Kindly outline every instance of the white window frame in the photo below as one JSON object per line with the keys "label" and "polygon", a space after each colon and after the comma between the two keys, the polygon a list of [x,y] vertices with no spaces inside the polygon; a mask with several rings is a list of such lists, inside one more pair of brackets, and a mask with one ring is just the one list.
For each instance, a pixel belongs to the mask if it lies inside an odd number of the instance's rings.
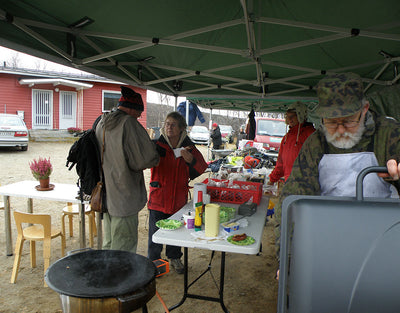
{"label": "white window frame", "polygon": [[[119,99],[121,97],[121,93],[120,91],[110,90],[102,90],[102,112],[109,112],[112,110],[107,110],[104,108],[105,96],[106,93],[114,94],[119,95]],[[117,102],[118,104],[118,101]]]}
{"label": "white window frame", "polygon": [[[54,101],[53,94],[54,94],[53,90],[37,89],[32,89],[32,105],[31,103],[32,109],[32,129],[53,129],[53,111]],[[38,126],[35,121],[36,119],[36,106],[34,105],[35,99],[35,94],[38,92],[48,92],[49,94],[49,99],[50,103],[49,108],[49,114],[50,124],[45,126],[40,125]]]}

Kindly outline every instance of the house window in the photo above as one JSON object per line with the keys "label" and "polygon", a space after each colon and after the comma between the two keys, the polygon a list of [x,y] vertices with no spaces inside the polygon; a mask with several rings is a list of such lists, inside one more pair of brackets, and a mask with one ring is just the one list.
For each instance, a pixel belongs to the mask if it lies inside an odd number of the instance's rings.
{"label": "house window", "polygon": [[103,102],[102,111],[105,112],[110,111],[115,107],[117,107],[119,100],[121,96],[121,93],[116,91],[104,91],[103,89]]}

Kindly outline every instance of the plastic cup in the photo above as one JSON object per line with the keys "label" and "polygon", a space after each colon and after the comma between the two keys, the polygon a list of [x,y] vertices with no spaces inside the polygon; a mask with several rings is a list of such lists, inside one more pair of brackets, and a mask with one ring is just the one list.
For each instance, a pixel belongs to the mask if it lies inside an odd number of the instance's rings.
{"label": "plastic cup", "polygon": [[195,217],[192,215],[187,215],[185,214],[183,215],[184,219],[184,224],[187,229],[194,229],[194,223]]}

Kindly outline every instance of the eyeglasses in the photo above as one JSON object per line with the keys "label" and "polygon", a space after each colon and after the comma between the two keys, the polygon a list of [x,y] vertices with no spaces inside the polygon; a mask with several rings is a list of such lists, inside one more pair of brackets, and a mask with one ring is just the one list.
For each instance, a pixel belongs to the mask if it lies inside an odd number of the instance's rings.
{"label": "eyeglasses", "polygon": [[178,126],[178,124],[176,123],[172,123],[166,122],[165,124],[164,122],[164,127],[167,128],[169,127],[174,128]]}
{"label": "eyeglasses", "polygon": [[362,114],[360,112],[360,116],[359,116],[357,121],[353,120],[346,120],[342,122],[323,122],[324,126],[328,129],[336,129],[341,125],[346,128],[353,128],[359,125],[361,118]]}
{"label": "eyeglasses", "polygon": [[287,119],[291,119],[297,117],[297,114],[295,113],[285,113],[285,118]]}

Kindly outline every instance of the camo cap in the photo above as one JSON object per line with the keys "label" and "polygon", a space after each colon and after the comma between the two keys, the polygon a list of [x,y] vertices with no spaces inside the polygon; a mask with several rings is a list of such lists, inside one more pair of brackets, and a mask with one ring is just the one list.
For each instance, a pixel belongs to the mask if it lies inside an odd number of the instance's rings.
{"label": "camo cap", "polygon": [[352,73],[342,73],[327,76],[321,80],[317,85],[317,93],[319,104],[315,112],[318,115],[322,118],[337,118],[350,116],[361,110],[362,106],[363,92],[363,86],[362,81],[359,75]]}

